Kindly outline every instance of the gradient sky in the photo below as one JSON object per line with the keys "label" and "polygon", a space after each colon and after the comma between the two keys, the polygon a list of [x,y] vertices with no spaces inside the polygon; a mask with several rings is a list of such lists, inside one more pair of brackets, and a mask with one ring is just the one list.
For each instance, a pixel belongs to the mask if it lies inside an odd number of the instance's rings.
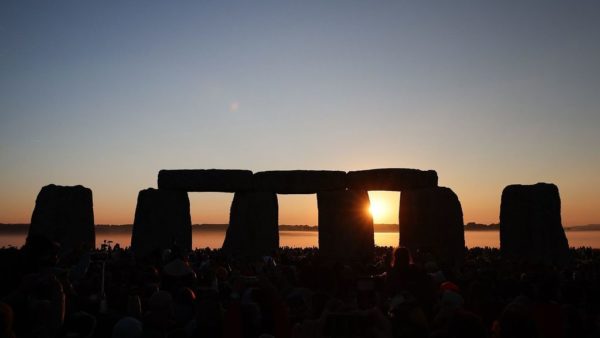
{"label": "gradient sky", "polygon": [[[594,1],[242,1],[9,1],[0,1],[0,222],[29,222],[37,193],[44,184],[84,185],[93,189],[96,223],[132,223],[138,190],[155,186],[159,169],[202,168],[355,170],[383,167],[402,167],[437,170],[440,185],[451,187],[461,199],[465,221],[498,222],[501,189],[512,183],[553,182],[561,189],[564,225],[600,223],[600,2]],[[193,222],[226,222],[232,194],[191,193]],[[316,197],[308,195],[281,197],[280,224],[316,223]]]}

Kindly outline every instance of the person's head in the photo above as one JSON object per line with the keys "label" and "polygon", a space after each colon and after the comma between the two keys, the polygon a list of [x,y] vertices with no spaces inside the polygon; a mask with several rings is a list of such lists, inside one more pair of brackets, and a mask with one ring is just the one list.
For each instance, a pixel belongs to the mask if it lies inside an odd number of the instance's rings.
{"label": "person's head", "polygon": [[152,295],[148,301],[147,310],[143,318],[143,322],[146,327],[161,330],[166,330],[175,325],[174,316],[174,309],[173,298],[169,292],[160,290]]}
{"label": "person's head", "polygon": [[42,235],[31,234],[27,237],[25,245],[23,247],[26,259],[26,264],[32,265],[29,267],[34,269],[54,266],[58,263],[60,250],[60,245],[47,237]]}
{"label": "person's head", "polygon": [[138,320],[134,318],[130,317],[124,317],[117,322],[114,326],[112,332],[112,338],[137,338],[141,337],[143,332],[143,328],[142,323]]}
{"label": "person's head", "polygon": [[405,247],[399,247],[395,249],[392,264],[392,266],[396,267],[407,266],[411,263],[410,251]]}

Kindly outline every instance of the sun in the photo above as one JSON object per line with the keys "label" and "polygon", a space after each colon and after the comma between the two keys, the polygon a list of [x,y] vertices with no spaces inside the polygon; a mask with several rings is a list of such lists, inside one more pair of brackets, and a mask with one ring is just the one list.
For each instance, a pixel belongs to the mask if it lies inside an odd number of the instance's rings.
{"label": "sun", "polygon": [[374,224],[398,224],[398,219],[399,203],[400,195],[398,192],[382,191],[369,191],[370,206],[364,209],[372,216]]}
{"label": "sun", "polygon": [[371,201],[368,211],[370,212],[374,219],[379,219],[383,218],[386,214],[387,212],[385,204],[380,202],[381,201]]}

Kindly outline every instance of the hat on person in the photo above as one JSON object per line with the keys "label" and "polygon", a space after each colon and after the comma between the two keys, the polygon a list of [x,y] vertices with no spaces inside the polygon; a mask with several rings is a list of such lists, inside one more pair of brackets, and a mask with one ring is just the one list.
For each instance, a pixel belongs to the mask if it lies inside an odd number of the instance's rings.
{"label": "hat on person", "polygon": [[143,328],[142,323],[138,320],[132,317],[124,317],[117,322],[114,326],[112,332],[112,338],[137,338],[141,337],[143,332]]}
{"label": "hat on person", "polygon": [[457,285],[452,282],[448,281],[445,282],[444,282],[440,285],[440,289],[443,291],[452,291],[458,293],[460,293],[460,289]]}

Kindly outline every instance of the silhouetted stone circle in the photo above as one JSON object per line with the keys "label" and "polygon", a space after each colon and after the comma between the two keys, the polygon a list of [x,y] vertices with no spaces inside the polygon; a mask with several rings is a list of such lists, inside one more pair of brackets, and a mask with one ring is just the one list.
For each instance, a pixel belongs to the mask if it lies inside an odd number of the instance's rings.
{"label": "silhouetted stone circle", "polygon": [[[438,186],[437,172],[431,170],[425,171],[414,169],[389,168],[357,171],[297,170],[252,172],[248,170],[160,170],[158,177],[158,188],[139,191],[135,215],[131,246],[137,256],[143,256],[175,246],[184,251],[192,250],[190,206],[187,192],[235,192],[231,207],[229,224],[222,250],[232,256],[251,259],[271,254],[279,247],[277,194],[316,194],[319,213],[319,244],[321,255],[334,259],[354,259],[367,258],[373,254],[374,243],[373,220],[367,209],[369,202],[368,190],[402,191],[399,216],[400,244],[414,250],[426,250],[441,259],[454,263],[462,262],[465,242],[462,209],[459,199],[451,189]],[[509,185],[502,192],[500,223],[501,251],[507,256],[521,257],[538,262],[566,263],[569,259],[568,244],[561,222],[559,193],[556,185],[539,183],[534,185]],[[91,190],[82,186],[66,186],[49,185],[42,188],[36,200],[28,236],[43,236],[58,242],[66,249],[93,248],[95,244],[93,207]]]}

